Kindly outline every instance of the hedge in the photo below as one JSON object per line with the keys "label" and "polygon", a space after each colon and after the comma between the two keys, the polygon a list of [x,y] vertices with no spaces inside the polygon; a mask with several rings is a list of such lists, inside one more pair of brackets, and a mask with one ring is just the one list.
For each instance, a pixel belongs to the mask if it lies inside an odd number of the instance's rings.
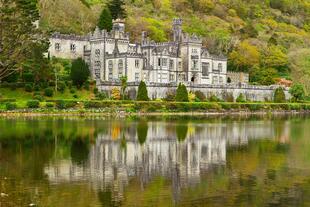
{"label": "hedge", "polygon": [[16,102],[16,99],[10,98],[0,98],[0,103],[14,102]]}
{"label": "hedge", "polygon": [[41,103],[37,100],[29,100],[27,103],[27,107],[30,108],[39,108],[40,104]]}
{"label": "hedge", "polygon": [[66,109],[73,108],[77,105],[77,101],[65,100],[57,100],[56,103],[56,107],[59,109]]}

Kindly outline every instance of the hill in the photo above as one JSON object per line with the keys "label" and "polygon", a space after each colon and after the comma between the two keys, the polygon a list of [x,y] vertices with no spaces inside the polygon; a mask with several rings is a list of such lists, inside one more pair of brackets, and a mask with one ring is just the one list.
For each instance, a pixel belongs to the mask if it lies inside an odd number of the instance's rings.
{"label": "hill", "polygon": [[[178,0],[126,0],[127,20],[127,29],[131,34],[132,40],[138,40],[142,30],[148,31],[152,39],[159,41],[166,41],[170,38],[171,20],[175,17],[182,17],[184,22],[184,31],[201,35],[204,39],[204,43],[212,53],[225,53],[229,58],[229,70],[250,72],[251,82],[261,84],[273,84],[275,79],[281,77],[304,83],[309,92],[310,86],[310,49],[308,49],[310,45],[310,0],[304,0]],[[59,31],[65,33],[73,32],[81,34],[90,32],[96,25],[100,12],[107,2],[98,0],[40,0],[41,26],[49,31]]]}

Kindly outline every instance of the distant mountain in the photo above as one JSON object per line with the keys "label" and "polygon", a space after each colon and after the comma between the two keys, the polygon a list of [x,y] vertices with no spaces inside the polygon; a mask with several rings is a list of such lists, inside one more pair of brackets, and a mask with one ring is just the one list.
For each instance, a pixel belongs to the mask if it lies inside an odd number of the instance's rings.
{"label": "distant mountain", "polygon": [[[138,40],[143,30],[148,31],[151,38],[157,41],[167,41],[170,36],[171,22],[174,17],[179,17],[183,18],[185,32],[196,33],[204,38],[204,43],[212,53],[225,53],[229,58],[229,69],[250,72],[252,82],[256,82],[260,84],[272,84],[275,79],[281,77],[304,83],[309,91],[310,85],[310,0],[183,0],[125,0],[127,13],[127,29],[130,33],[132,40]],[[59,31],[65,33],[77,33],[81,34],[91,32],[95,27],[100,13],[107,0],[40,0],[41,26],[50,31]]]}

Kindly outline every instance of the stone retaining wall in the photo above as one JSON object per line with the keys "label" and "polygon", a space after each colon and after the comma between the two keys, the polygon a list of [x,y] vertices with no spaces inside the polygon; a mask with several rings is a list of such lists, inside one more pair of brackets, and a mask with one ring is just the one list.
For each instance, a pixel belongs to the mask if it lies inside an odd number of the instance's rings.
{"label": "stone retaining wall", "polygon": [[[229,96],[233,96],[234,100],[242,93],[248,100],[255,101],[269,101],[273,99],[274,90],[281,86],[265,86],[243,85],[203,85],[185,84],[188,90],[193,92],[197,91],[201,91],[208,97],[214,95],[220,98],[225,100],[225,97]],[[166,97],[167,92],[173,91],[175,92],[178,84],[174,83],[169,84],[147,83],[148,94],[151,99],[155,99],[162,98]],[[107,92],[109,95],[113,87],[120,87],[120,83],[111,82],[109,83],[106,82],[96,86],[101,91]],[[137,92],[139,83],[137,82],[135,83],[128,83],[127,91],[131,99],[135,99]],[[289,99],[290,95],[288,91],[290,88],[284,88],[285,94],[287,99]]]}

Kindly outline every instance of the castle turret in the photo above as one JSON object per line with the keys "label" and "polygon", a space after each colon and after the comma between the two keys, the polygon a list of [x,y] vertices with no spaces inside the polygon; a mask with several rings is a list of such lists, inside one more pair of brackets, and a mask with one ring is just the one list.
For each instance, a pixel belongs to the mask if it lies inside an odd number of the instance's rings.
{"label": "castle turret", "polygon": [[182,19],[178,18],[175,18],[173,21],[173,29],[172,27],[173,33],[173,40],[174,42],[178,42],[182,40]]}
{"label": "castle turret", "polygon": [[117,20],[113,20],[113,29],[114,31],[125,32],[125,21],[121,19],[115,19]]}

